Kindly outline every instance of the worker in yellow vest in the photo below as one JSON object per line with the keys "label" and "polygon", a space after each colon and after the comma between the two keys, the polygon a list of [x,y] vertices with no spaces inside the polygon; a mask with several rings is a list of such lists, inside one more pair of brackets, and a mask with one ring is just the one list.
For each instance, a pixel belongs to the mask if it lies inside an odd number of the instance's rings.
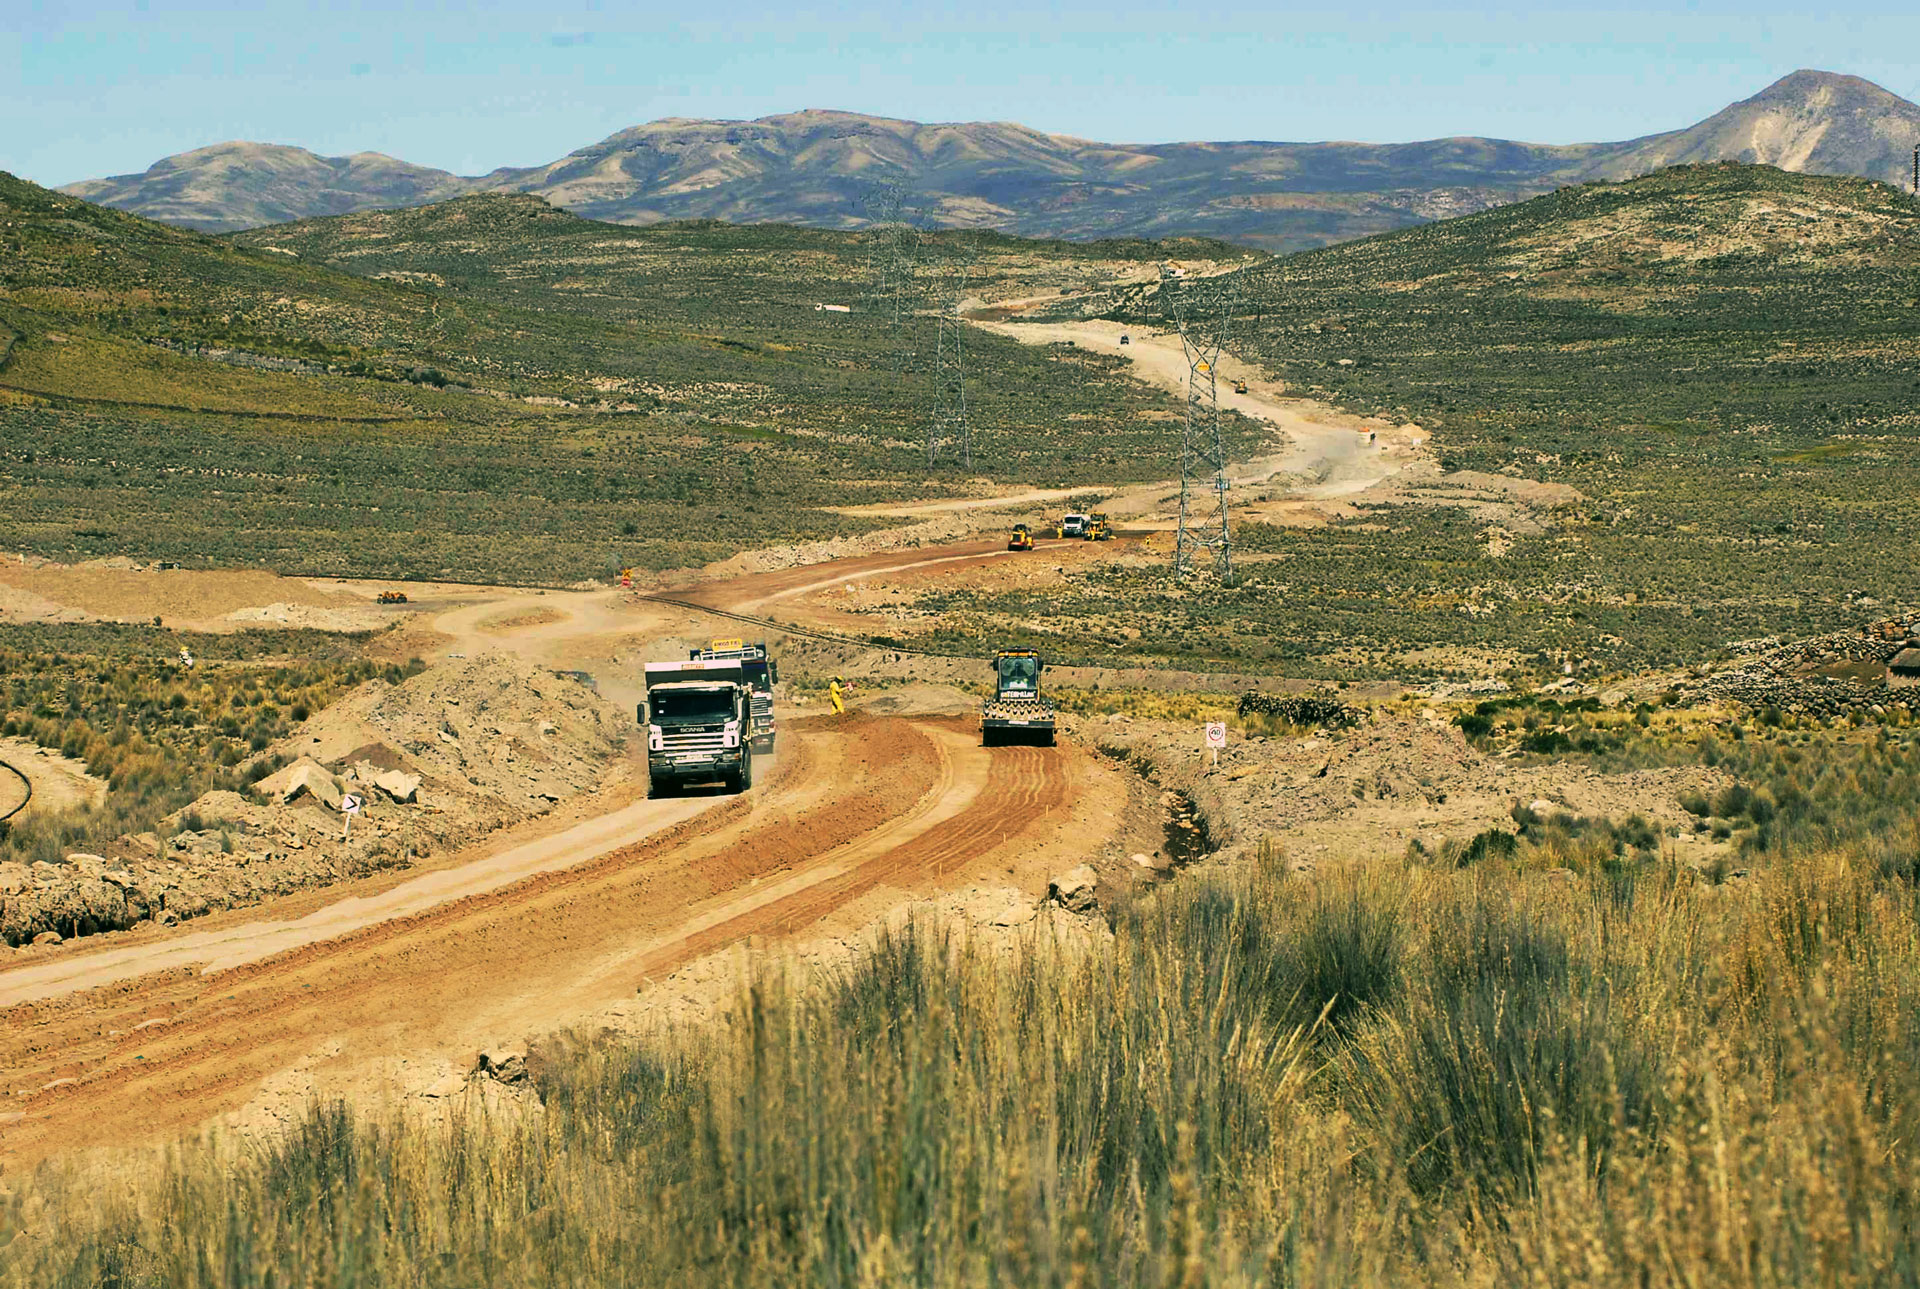
{"label": "worker in yellow vest", "polygon": [[841,677],[834,676],[830,688],[830,698],[834,711],[838,714],[845,714],[845,708]]}

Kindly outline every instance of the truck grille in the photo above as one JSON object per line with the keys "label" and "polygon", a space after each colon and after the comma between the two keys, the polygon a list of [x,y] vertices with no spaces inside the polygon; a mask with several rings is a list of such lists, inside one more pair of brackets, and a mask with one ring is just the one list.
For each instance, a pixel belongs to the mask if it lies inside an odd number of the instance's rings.
{"label": "truck grille", "polygon": [[773,700],[771,696],[755,693],[751,700],[751,713],[755,727],[767,727],[773,725]]}
{"label": "truck grille", "polygon": [[705,754],[724,750],[724,732],[718,728],[710,729],[671,729],[662,731],[662,751],[668,754],[698,753]]}

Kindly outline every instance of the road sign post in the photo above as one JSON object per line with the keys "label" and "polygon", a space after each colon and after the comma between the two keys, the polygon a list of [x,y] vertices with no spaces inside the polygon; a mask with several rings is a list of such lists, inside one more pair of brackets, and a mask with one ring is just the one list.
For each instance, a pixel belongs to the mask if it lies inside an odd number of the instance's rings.
{"label": "road sign post", "polygon": [[361,798],[353,795],[347,794],[342,796],[339,803],[339,808],[345,819],[343,830],[343,841],[350,838],[351,819],[359,813],[363,803]]}
{"label": "road sign post", "polygon": [[1210,750],[1212,763],[1217,765],[1220,751],[1226,746],[1226,724],[1222,722],[1207,722],[1205,728],[1205,745]]}

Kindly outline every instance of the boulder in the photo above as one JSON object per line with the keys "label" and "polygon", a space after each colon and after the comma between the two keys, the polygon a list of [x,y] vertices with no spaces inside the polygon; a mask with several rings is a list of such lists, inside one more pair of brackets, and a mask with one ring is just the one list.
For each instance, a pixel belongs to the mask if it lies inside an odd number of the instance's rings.
{"label": "boulder", "polygon": [[500,1046],[479,1053],[473,1072],[475,1076],[489,1078],[498,1082],[511,1084],[524,1082],[529,1076],[526,1051],[522,1047]]}
{"label": "boulder", "polygon": [[1090,866],[1080,865],[1052,879],[1049,884],[1048,899],[1073,912],[1088,912],[1097,907],[1096,889],[1098,884],[1098,876]]}
{"label": "boulder", "polygon": [[341,792],[332,773],[311,758],[303,757],[260,782],[257,789],[286,805],[306,795],[311,797],[329,809],[338,809]]}
{"label": "boulder", "polygon": [[396,770],[389,770],[376,774],[372,779],[373,785],[396,803],[410,803],[415,801],[422,782],[422,777]]}
{"label": "boulder", "polygon": [[34,936],[31,942],[34,946],[51,945],[57,945],[63,943],[63,937],[56,931],[48,930],[39,933]]}

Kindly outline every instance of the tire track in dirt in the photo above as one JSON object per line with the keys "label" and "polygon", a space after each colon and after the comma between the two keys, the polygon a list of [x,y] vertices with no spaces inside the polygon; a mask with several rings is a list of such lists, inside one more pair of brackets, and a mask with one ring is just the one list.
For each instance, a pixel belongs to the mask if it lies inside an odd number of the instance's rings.
{"label": "tire track in dirt", "polygon": [[855,862],[847,871],[700,930],[650,952],[638,962],[642,975],[655,976],[749,936],[790,935],[873,891],[907,877],[941,879],[1018,838],[1058,806],[1072,803],[1061,749],[1007,748],[994,751],[986,781],[961,813],[938,822],[918,836],[897,845],[868,845],[860,849],[878,852]]}
{"label": "tire track in dirt", "polygon": [[[595,1005],[630,997],[639,977],[712,951],[747,935],[790,935],[882,887],[936,882],[1036,827],[1073,798],[1067,749],[976,749],[967,721],[817,718],[790,726],[782,743],[798,750],[764,791],[729,801],[663,835],[602,858],[259,962],[205,975],[182,969],[0,1013],[0,1093],[30,1093],[0,1097],[0,1155],[24,1162],[72,1148],[163,1139],[243,1104],[269,1075],[299,1066],[324,1070],[383,1052],[464,1052],[504,1032],[487,1024],[553,1027]],[[640,970],[605,971],[609,951]],[[759,891],[779,894],[737,913]]]}

